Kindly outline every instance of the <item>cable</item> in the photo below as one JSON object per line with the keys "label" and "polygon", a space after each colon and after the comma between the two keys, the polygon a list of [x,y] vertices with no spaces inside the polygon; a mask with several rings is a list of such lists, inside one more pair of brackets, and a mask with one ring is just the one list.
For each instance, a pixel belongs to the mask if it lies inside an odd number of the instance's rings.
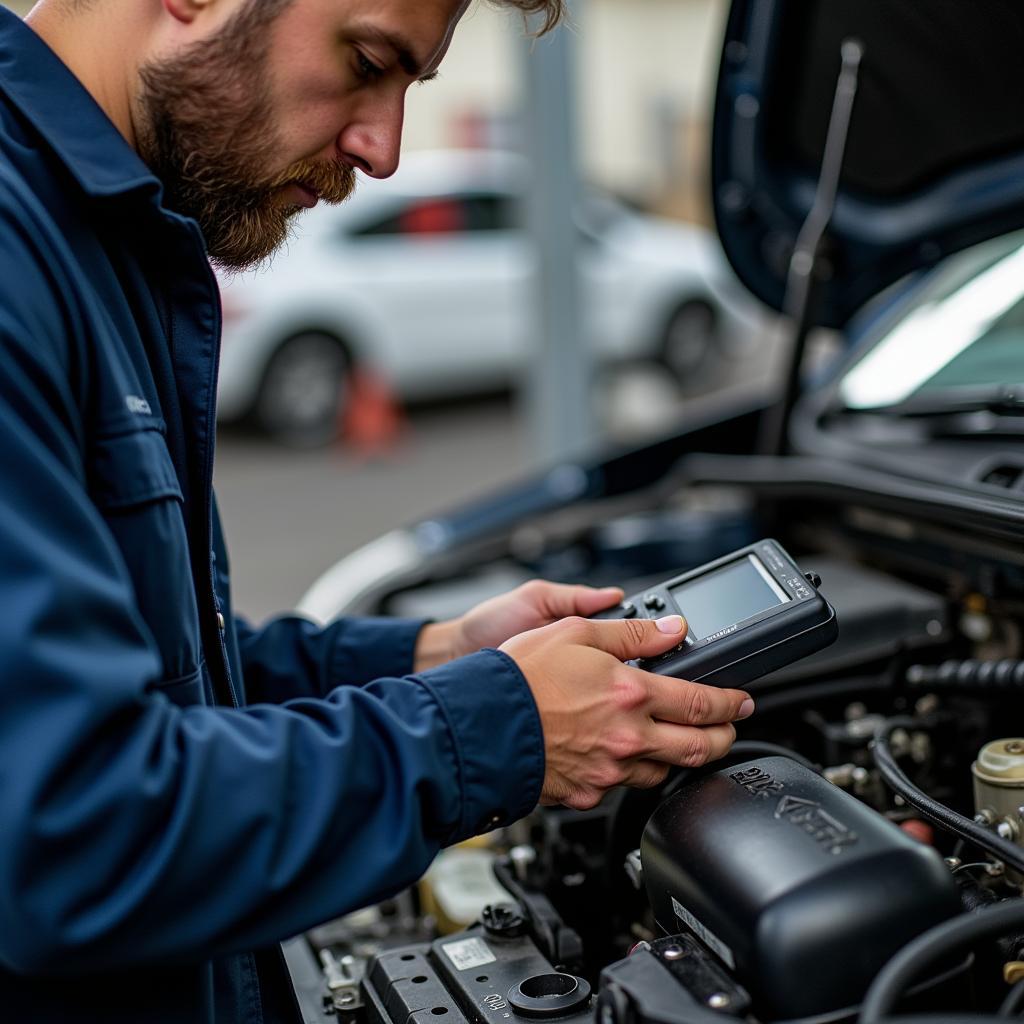
{"label": "cable", "polygon": [[999,1017],[1013,1017],[1017,1016],[1019,1011],[1024,1004],[1024,980],[1015,983],[1007,994],[1000,1006],[998,1012]]}
{"label": "cable", "polygon": [[[917,977],[929,962],[984,939],[988,939],[1024,926],[1024,900],[1015,899],[990,908],[959,916],[930,929],[908,944],[893,956],[871,984],[864,1001],[858,1024],[873,1024],[888,1016],[906,987]],[[921,1021],[940,1020],[925,1016],[919,1018],[899,1017],[900,1024],[908,1024],[913,1018]]]}
{"label": "cable", "polygon": [[1024,873],[1024,849],[981,826],[969,818],[936,801],[914,785],[899,767],[889,745],[889,734],[897,728],[913,728],[916,723],[910,718],[890,718],[879,730],[871,745],[874,762],[886,784],[909,804],[935,823],[968,840],[997,857],[1007,866]]}

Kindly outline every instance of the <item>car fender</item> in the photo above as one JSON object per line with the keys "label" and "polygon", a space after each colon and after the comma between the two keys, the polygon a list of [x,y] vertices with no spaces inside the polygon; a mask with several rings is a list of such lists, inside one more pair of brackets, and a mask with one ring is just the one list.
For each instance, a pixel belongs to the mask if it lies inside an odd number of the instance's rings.
{"label": "car fender", "polygon": [[327,296],[315,290],[294,288],[287,303],[278,301],[246,304],[244,297],[239,296],[239,303],[244,305],[245,312],[225,325],[222,343],[218,398],[218,417],[225,421],[245,415],[255,401],[267,364],[282,343],[298,334],[313,331],[322,332],[338,338],[344,345],[353,362],[389,376],[389,367],[380,364],[381,347],[373,342],[384,330],[381,320],[367,304],[346,295],[342,302],[337,293]]}

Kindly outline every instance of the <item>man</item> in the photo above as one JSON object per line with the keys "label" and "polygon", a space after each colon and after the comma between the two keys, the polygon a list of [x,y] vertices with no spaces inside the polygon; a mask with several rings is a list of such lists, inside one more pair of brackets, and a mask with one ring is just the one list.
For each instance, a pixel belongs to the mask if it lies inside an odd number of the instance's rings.
{"label": "man", "polygon": [[[588,808],[612,785],[656,785],[671,764],[698,764],[724,753],[753,703],[744,695],[650,676],[622,662],[662,652],[682,640],[683,622],[586,622],[621,593],[534,583],[445,624],[347,619],[321,630],[292,617],[255,629],[232,616],[226,557],[211,491],[219,304],[207,257],[230,267],[260,262],[283,240],[291,216],[320,199],[340,202],[352,189],[352,168],[383,178],[397,165],[405,90],[436,72],[466,0],[42,0],[25,23],[0,10],[0,784],[0,1017],[6,1022],[284,1022],[298,1019],[275,943],[312,925],[394,892],[413,881],[442,846],[523,816],[539,801]],[[559,14],[557,0],[507,0],[520,8]]]}

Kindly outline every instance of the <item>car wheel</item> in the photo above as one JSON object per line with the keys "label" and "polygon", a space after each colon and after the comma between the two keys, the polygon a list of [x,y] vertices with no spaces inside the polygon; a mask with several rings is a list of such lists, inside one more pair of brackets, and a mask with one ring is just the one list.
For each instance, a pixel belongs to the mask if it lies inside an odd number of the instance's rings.
{"label": "car wheel", "polygon": [[311,447],[325,444],[336,438],[347,398],[350,375],[350,359],[342,341],[329,334],[312,331],[291,337],[275,351],[266,368],[254,408],[254,417],[259,428],[276,440],[294,447]]}
{"label": "car wheel", "polygon": [[669,319],[663,335],[660,358],[680,386],[688,389],[703,383],[713,365],[721,356],[718,317],[714,309],[706,302],[699,300],[691,300],[680,305]]}

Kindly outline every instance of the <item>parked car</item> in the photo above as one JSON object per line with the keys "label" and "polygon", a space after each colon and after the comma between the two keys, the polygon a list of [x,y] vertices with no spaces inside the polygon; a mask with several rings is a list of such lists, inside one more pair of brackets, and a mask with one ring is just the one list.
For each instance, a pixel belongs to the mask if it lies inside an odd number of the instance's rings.
{"label": "parked car", "polygon": [[[835,608],[840,633],[835,645],[748,683],[758,705],[725,761],[679,771],[651,791],[620,790],[590,812],[546,808],[490,837],[506,905],[441,936],[427,914],[392,910],[368,928],[351,920],[310,936],[303,953],[314,969],[346,955],[349,972],[367,968],[359,993],[366,1020],[393,1024],[424,1007],[472,1021],[524,1022],[546,1015],[577,1024],[711,1024],[715,1022],[994,1022],[1017,1016],[1024,1001],[1024,715],[1024,390],[1024,203],[1024,152],[1019,83],[1024,20],[1019,4],[983,0],[922,5],[916,0],[732,0],[715,104],[713,186],[720,236],[739,277],[775,309],[813,310],[812,322],[841,331],[849,347],[825,374],[786,376],[799,387],[793,406],[772,394],[688,414],[680,429],[654,443],[547,468],[496,493],[384,536],[330,569],[303,601],[309,613],[456,614],[487,593],[533,575],[623,586],[660,604],[650,584],[766,536],[780,541]],[[835,207],[811,261],[797,243],[810,213],[820,226],[822,154],[840,152],[846,144]],[[847,139],[842,133],[855,73],[858,82]]]}
{"label": "parked car", "polygon": [[[371,370],[402,399],[429,399],[506,386],[519,380],[534,350],[531,243],[521,228],[520,206],[529,169],[517,154],[491,151],[439,151],[409,155],[391,180],[362,180],[352,199],[337,207],[320,206],[299,219],[294,237],[270,269],[222,278],[224,325],[218,412],[223,421],[250,415],[267,432],[285,440],[313,442],[331,437],[343,412],[348,381],[359,368]],[[588,191],[577,212],[585,329],[599,360],[659,359],[681,383],[694,387],[709,380],[712,361],[740,353],[759,327],[757,308],[736,283],[713,235],[705,229],[637,213],[606,195]]]}

